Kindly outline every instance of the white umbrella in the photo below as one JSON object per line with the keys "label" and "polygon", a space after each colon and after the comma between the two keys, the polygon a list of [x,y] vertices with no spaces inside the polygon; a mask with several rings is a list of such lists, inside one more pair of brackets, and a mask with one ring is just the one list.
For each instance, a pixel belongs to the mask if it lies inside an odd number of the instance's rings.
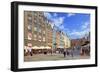
{"label": "white umbrella", "polygon": [[48,46],[44,47],[47,49],[48,49]]}
{"label": "white umbrella", "polygon": [[35,49],[39,49],[39,47],[35,46],[31,48]]}
{"label": "white umbrella", "polygon": [[59,46],[59,48],[65,48],[63,46]]}
{"label": "white umbrella", "polygon": [[52,48],[48,46],[44,47],[47,49],[51,49]]}
{"label": "white umbrella", "polygon": [[51,49],[51,47],[48,47],[48,49]]}
{"label": "white umbrella", "polygon": [[41,49],[45,49],[45,47],[43,46],[38,47]]}

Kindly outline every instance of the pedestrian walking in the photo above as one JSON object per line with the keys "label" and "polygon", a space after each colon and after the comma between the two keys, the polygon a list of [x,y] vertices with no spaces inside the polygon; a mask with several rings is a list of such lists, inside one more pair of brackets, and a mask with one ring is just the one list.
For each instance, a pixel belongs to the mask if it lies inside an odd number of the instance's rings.
{"label": "pedestrian walking", "polygon": [[74,48],[72,48],[71,51],[71,56],[73,57],[74,52]]}
{"label": "pedestrian walking", "polygon": [[32,48],[30,46],[29,51],[30,56],[32,56]]}
{"label": "pedestrian walking", "polygon": [[66,56],[66,52],[65,49],[63,53],[65,59]]}

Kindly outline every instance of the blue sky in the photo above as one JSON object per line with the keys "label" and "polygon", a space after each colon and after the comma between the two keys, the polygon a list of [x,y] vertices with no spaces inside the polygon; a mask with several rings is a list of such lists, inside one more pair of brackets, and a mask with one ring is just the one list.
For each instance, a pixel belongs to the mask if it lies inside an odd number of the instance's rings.
{"label": "blue sky", "polygon": [[90,31],[90,14],[78,13],[64,13],[50,12],[44,12],[44,14],[47,18],[53,22],[52,27],[54,23],[58,28],[59,26],[59,30],[60,28],[63,32],[67,33],[67,35],[71,38],[69,39],[74,39],[81,38]]}

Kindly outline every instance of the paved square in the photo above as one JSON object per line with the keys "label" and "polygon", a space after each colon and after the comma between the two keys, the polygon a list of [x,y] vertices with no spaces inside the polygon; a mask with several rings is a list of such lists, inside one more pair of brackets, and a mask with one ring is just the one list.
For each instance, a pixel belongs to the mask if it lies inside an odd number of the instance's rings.
{"label": "paved square", "polygon": [[83,59],[89,59],[91,57],[89,56],[81,56],[77,55],[79,56],[75,56],[71,57],[73,56],[68,56],[64,57],[63,54],[52,54],[54,55],[48,54],[47,55],[41,54],[36,54],[38,55],[29,56],[25,56],[24,59],[25,62],[40,61],[50,61],[63,60],[70,60]]}

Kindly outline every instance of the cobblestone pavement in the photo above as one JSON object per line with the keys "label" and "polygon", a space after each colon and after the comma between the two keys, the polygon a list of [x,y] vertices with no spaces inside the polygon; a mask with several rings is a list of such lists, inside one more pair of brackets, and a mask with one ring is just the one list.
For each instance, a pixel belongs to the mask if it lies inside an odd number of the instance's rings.
{"label": "cobblestone pavement", "polygon": [[28,56],[24,56],[24,60],[25,62],[38,61],[50,61],[54,60],[52,61],[57,60],[70,60],[83,59],[89,59],[91,57],[89,56],[82,56],[76,55],[72,57],[73,56],[68,56],[64,57],[63,54],[51,54],[53,55],[49,54],[46,55],[42,54],[37,54],[39,55]]}

